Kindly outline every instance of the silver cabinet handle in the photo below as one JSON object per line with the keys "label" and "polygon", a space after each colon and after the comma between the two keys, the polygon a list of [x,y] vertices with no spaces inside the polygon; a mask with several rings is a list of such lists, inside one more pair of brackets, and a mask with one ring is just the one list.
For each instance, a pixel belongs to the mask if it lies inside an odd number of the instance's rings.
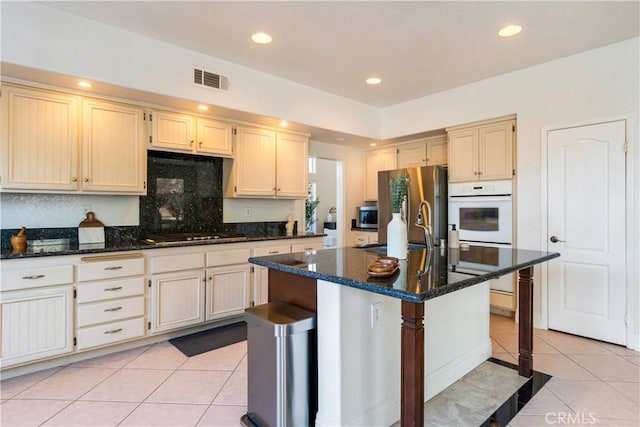
{"label": "silver cabinet handle", "polygon": [[566,241],[558,239],[555,235],[554,235],[550,237],[550,241],[553,243],[564,242]]}
{"label": "silver cabinet handle", "polygon": [[124,287],[120,286],[119,286],[117,287],[105,288],[104,291],[115,291],[120,290]]}
{"label": "silver cabinet handle", "polygon": [[124,307],[120,306],[118,307],[105,309],[104,312],[112,312],[120,310]]}
{"label": "silver cabinet handle", "polygon": [[278,251],[269,251],[268,254],[277,254],[280,252]]}
{"label": "silver cabinet handle", "polygon": [[105,267],[104,270],[110,271],[115,270],[119,270],[123,268],[122,266],[114,266],[110,267]]}
{"label": "silver cabinet handle", "polygon": [[24,276],[23,275],[22,279],[27,280],[35,280],[40,279],[45,277],[45,275],[43,274],[38,274],[40,275]]}
{"label": "silver cabinet handle", "polygon": [[121,328],[116,329],[103,332],[105,333],[103,334],[112,334],[120,332],[124,329]]}

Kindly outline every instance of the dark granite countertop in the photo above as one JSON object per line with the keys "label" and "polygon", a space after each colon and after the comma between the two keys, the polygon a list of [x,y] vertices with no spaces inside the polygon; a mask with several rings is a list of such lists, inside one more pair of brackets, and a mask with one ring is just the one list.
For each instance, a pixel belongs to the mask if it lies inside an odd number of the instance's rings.
{"label": "dark granite countertop", "polygon": [[325,234],[308,234],[287,236],[271,234],[267,236],[249,236],[244,240],[230,242],[224,240],[216,241],[209,240],[205,241],[172,243],[170,245],[164,244],[150,244],[136,238],[126,239],[128,238],[111,239],[107,238],[104,247],[90,247],[80,248],[76,241],[63,245],[58,246],[55,250],[49,251],[34,250],[28,247],[26,252],[15,254],[10,250],[3,250],[0,255],[0,259],[13,259],[32,258],[50,256],[96,254],[110,252],[135,251],[171,247],[181,247],[211,245],[240,243],[261,241],[291,239],[321,237]]}
{"label": "dark granite countertop", "polygon": [[430,299],[468,287],[560,256],[556,253],[525,250],[471,246],[468,250],[436,248],[430,251],[416,245],[411,245],[408,258],[400,261],[400,267],[392,276],[385,278],[376,278],[368,275],[368,265],[380,256],[386,255],[385,247],[354,248],[350,247],[250,258],[251,263],[294,274],[331,282],[413,302],[418,302]]}

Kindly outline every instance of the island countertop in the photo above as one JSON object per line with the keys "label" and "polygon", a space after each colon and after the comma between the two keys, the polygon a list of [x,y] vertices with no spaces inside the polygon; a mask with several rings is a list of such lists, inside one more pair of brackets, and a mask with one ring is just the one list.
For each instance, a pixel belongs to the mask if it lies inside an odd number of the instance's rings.
{"label": "island countertop", "polygon": [[411,245],[407,259],[400,261],[399,269],[389,277],[371,277],[368,272],[368,266],[380,256],[386,255],[385,247],[356,248],[349,247],[249,258],[250,263],[297,275],[335,283],[412,302],[420,302],[462,289],[467,287],[559,257],[558,253],[516,249],[496,248],[480,246],[470,246],[468,250],[437,248],[429,250],[417,245]]}

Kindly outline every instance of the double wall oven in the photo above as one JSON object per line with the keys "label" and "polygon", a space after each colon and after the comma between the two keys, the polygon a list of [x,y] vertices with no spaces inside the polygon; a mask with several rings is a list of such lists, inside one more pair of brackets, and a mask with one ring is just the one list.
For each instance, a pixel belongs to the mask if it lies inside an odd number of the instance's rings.
{"label": "double wall oven", "polygon": [[[483,272],[495,270],[499,264],[501,254],[499,248],[511,248],[513,241],[512,180],[507,180],[467,183],[449,183],[449,224],[454,224],[459,231],[460,242],[467,242],[472,246],[470,251],[460,251],[460,261],[457,267],[459,271],[467,271],[473,274],[474,271]],[[491,280],[491,290],[509,293],[513,292],[513,275],[506,275],[497,280]],[[492,252],[483,251],[482,258],[473,250],[473,246],[482,246],[494,248]]]}

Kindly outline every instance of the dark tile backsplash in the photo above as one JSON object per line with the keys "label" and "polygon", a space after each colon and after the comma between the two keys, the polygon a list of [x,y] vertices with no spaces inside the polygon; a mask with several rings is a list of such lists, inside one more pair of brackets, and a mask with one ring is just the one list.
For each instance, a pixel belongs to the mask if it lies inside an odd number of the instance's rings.
{"label": "dark tile backsplash", "polygon": [[143,232],[156,234],[164,233],[222,231],[222,209],[223,200],[222,177],[222,158],[162,152],[148,151],[148,183],[147,196],[140,197],[140,227]]}

